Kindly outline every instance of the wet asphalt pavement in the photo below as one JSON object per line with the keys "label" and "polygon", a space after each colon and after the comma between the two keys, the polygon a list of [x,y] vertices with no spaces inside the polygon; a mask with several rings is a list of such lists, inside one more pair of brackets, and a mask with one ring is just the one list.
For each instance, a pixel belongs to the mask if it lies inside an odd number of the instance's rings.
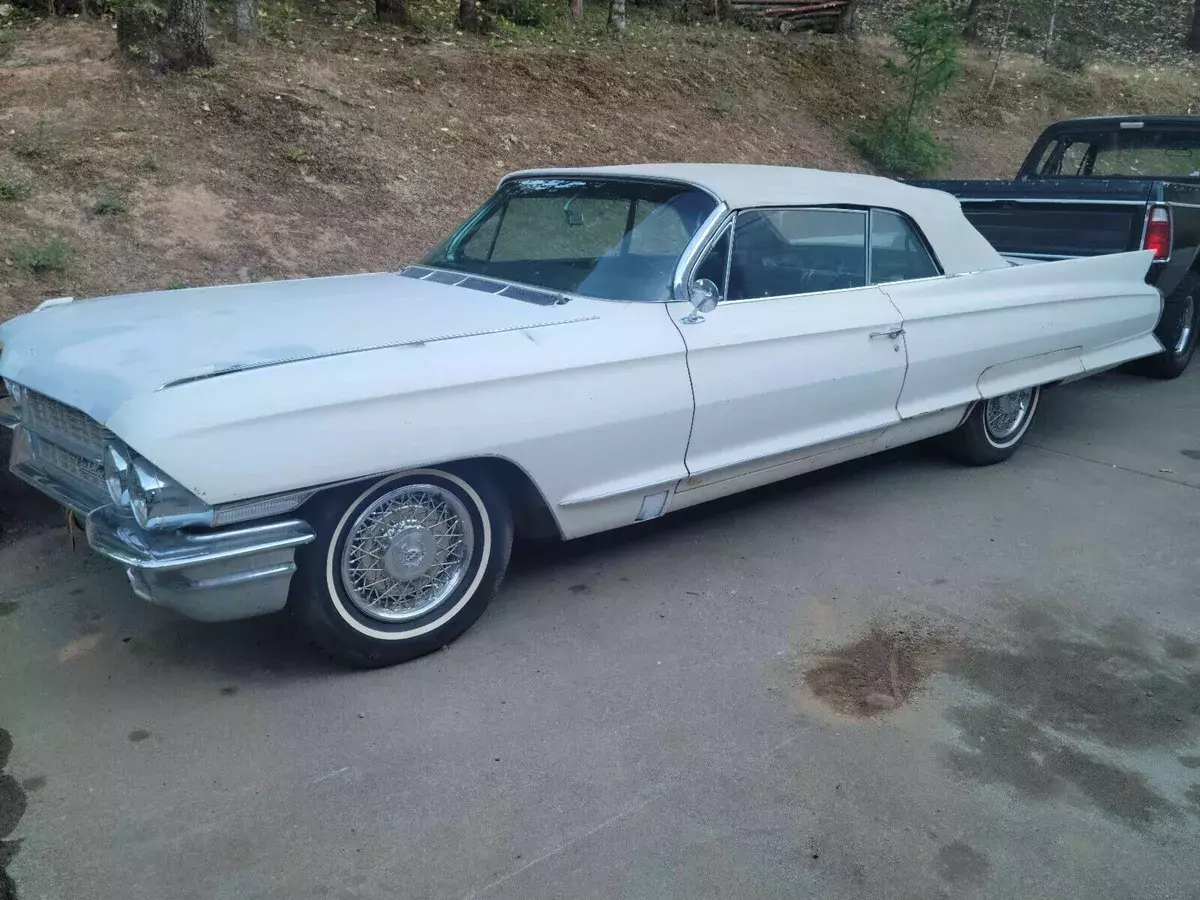
{"label": "wet asphalt pavement", "polygon": [[434,656],[384,672],[346,672],[296,645],[277,619],[214,626],[188,622],[135,599],[117,568],[70,546],[54,512],[30,506],[0,540],[0,854],[19,897],[103,900],[366,898],[655,898],[1179,898],[1195,896],[1200,860],[1200,366],[1173,384],[1113,374],[1047,393],[1028,445],[1006,466],[963,469],[912,447],[632,529],[565,545],[522,547],[500,597],[466,637]]}

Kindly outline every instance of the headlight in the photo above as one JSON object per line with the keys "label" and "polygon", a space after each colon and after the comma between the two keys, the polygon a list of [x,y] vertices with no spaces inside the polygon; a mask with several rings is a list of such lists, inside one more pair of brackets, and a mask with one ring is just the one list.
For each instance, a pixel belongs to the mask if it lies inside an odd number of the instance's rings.
{"label": "headlight", "polygon": [[130,505],[139,526],[151,530],[160,530],[193,526],[209,526],[213,524],[213,509],[185,488],[144,459],[134,457],[130,466],[128,485]]}
{"label": "headlight", "polygon": [[114,504],[121,507],[130,507],[130,472],[129,455],[126,449],[121,446],[111,444],[106,447],[104,455],[104,475],[109,494]]}

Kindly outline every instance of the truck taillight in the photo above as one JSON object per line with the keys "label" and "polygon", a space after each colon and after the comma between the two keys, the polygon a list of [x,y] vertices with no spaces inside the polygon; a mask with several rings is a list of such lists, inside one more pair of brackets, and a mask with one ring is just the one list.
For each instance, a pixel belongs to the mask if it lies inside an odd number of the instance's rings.
{"label": "truck taillight", "polygon": [[1170,257],[1172,241],[1172,223],[1171,212],[1167,206],[1150,206],[1146,225],[1143,249],[1154,251],[1154,261],[1165,261]]}

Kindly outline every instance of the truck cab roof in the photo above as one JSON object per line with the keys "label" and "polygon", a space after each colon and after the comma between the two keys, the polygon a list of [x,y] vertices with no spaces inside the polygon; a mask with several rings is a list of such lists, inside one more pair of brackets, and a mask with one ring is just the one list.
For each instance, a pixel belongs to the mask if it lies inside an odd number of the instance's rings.
{"label": "truck cab roof", "polygon": [[1191,128],[1200,129],[1200,116],[1174,115],[1120,115],[1112,116],[1079,117],[1063,120],[1050,125],[1043,134],[1047,135],[1082,130],[1102,130],[1141,125],[1150,128]]}

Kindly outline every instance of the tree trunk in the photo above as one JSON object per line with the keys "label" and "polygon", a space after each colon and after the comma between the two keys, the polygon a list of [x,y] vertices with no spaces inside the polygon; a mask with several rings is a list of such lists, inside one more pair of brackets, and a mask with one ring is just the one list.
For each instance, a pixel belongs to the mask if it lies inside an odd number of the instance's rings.
{"label": "tree trunk", "polygon": [[583,4],[582,0],[570,0],[569,8],[571,20],[575,22],[581,22],[583,18]]}
{"label": "tree trunk", "polygon": [[409,23],[406,0],[375,0],[376,14],[378,22],[392,24],[405,25]]}
{"label": "tree trunk", "polygon": [[855,28],[856,15],[858,0],[852,0],[843,11],[839,19],[835,28],[835,32],[841,34],[849,34],[853,32]]}
{"label": "tree trunk", "polygon": [[239,45],[248,46],[254,44],[257,36],[259,12],[258,7],[258,0],[234,0],[234,39]]}
{"label": "tree trunk", "polygon": [[1191,50],[1195,52],[1200,52],[1200,0],[1195,0],[1195,4],[1191,28],[1185,45]]}
{"label": "tree trunk", "polygon": [[728,21],[732,20],[732,0],[716,0],[716,17],[718,21]]}
{"label": "tree trunk", "polygon": [[169,0],[166,26],[158,41],[160,54],[166,67],[178,71],[185,71],[194,67],[206,68],[213,66],[213,58],[207,42],[207,24],[205,0]]}
{"label": "tree trunk", "polygon": [[997,83],[999,71],[1003,56],[1006,50],[1009,37],[1015,4],[1015,0],[1008,0],[1005,22],[1000,45],[995,55],[993,68],[989,85],[985,94],[985,99],[989,98]]}
{"label": "tree trunk", "polygon": [[608,19],[608,26],[619,33],[623,33],[626,28],[626,4],[625,0],[610,0]]}
{"label": "tree trunk", "polygon": [[1049,62],[1052,56],[1057,20],[1058,0],[1052,0],[1051,12],[1046,43],[1043,55],[1044,61]]}
{"label": "tree trunk", "polygon": [[972,39],[978,38],[979,34],[979,14],[984,6],[985,0],[969,0],[968,4],[963,15],[963,36]]}
{"label": "tree trunk", "polygon": [[480,26],[477,3],[477,0],[460,0],[458,14],[458,23],[460,28],[465,32],[477,34],[480,30]]}

